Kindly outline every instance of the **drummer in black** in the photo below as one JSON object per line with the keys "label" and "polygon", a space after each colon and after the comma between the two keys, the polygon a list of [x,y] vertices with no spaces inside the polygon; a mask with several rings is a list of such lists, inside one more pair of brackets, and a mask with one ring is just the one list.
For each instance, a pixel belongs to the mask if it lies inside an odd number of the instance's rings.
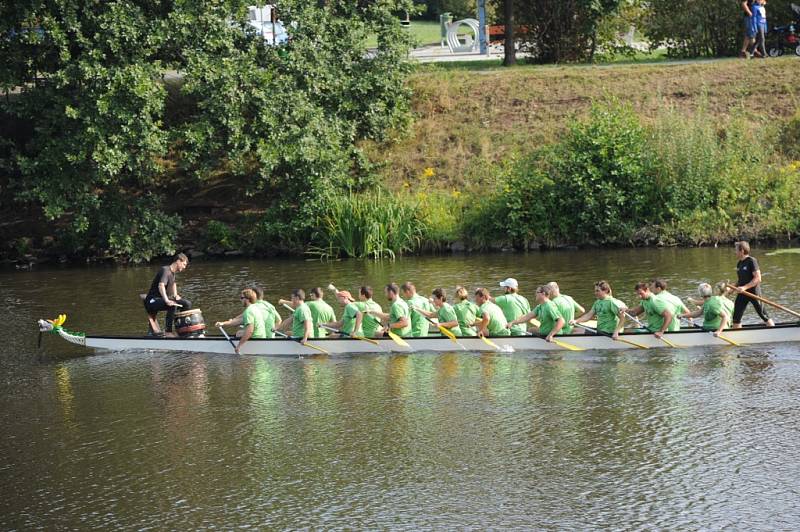
{"label": "drummer in black", "polygon": [[178,296],[175,275],[185,270],[188,265],[188,257],[182,253],[178,253],[171,264],[160,269],[155,276],[144,300],[144,305],[150,320],[151,333],[160,334],[156,318],[157,312],[167,310],[165,328],[168,335],[172,334],[174,316],[177,308],[183,311],[191,309],[191,302]]}
{"label": "drummer in black", "polygon": [[733,328],[741,328],[741,322],[747,304],[751,303],[758,314],[765,323],[769,326],[774,326],[774,323],[767,313],[761,302],[755,299],[748,297],[741,292],[745,291],[757,295],[761,296],[761,273],[756,259],[750,256],[750,247],[748,242],[744,241],[740,241],[735,243],[736,252],[738,260],[737,267],[737,273],[738,277],[736,285],[737,296],[734,303],[733,322]]}

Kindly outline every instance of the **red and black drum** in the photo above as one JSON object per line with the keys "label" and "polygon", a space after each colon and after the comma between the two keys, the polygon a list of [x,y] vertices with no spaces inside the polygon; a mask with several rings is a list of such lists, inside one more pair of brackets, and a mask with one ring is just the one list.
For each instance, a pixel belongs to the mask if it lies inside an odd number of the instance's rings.
{"label": "red and black drum", "polygon": [[176,313],[174,319],[174,325],[176,332],[179,337],[199,337],[204,335],[205,329],[205,323],[200,309],[193,309],[191,310]]}

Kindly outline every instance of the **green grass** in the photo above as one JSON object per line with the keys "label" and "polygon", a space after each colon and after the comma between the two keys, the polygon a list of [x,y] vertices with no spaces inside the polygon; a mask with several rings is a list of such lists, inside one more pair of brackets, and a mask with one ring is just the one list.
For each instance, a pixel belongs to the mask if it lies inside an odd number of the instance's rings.
{"label": "green grass", "polygon": [[412,102],[414,121],[407,135],[389,146],[366,143],[364,147],[372,161],[383,165],[386,185],[394,188],[407,181],[414,190],[424,169],[430,167],[437,173],[433,186],[446,190],[459,190],[480,182],[490,167],[560,139],[570,118],[585,116],[592,102],[615,98],[629,103],[646,124],[664,108],[690,117],[702,109],[722,131],[733,115],[753,124],[780,124],[788,120],[800,105],[800,89],[794,81],[800,61],[796,56],[760,61],[726,60],[643,64],[551,66],[524,65],[509,69],[481,62],[477,64],[446,64],[420,66],[409,82],[414,94]]}
{"label": "green grass", "polygon": [[[412,20],[410,25],[406,29],[413,35],[417,42],[417,46],[423,46],[433,44],[439,44],[440,40],[440,27],[438,22],[426,20]],[[373,35],[367,41],[367,47],[377,47],[377,37]]]}

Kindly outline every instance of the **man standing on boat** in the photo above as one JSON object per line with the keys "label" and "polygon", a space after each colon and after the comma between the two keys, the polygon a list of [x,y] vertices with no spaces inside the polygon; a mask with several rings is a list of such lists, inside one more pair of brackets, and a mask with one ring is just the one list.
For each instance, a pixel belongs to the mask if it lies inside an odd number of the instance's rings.
{"label": "man standing on boat", "polygon": [[574,320],[575,315],[581,316],[586,310],[570,296],[560,293],[560,286],[554,281],[546,284],[550,291],[550,299],[555,305],[560,315],[565,322],[561,330],[561,334],[572,334],[574,328],[571,324]]}
{"label": "man standing on boat", "polygon": [[[412,282],[405,282],[400,287],[402,296],[406,303],[410,309],[416,308],[428,312],[434,312],[435,308],[427,299],[417,294],[415,286]],[[411,337],[424,337],[429,335],[429,323],[421,313],[412,311],[410,316],[411,322]]]}
{"label": "man standing on boat", "polygon": [[256,304],[257,300],[257,295],[253,289],[248,288],[241,291],[240,295],[240,299],[245,308],[242,314],[242,322],[243,328],[238,331],[236,335],[239,339],[235,351],[239,355],[242,348],[250,339],[259,339],[266,338],[266,334],[261,307]]}
{"label": "man standing on boat", "polygon": [[665,300],[658,297],[650,290],[649,283],[640,282],[635,285],[635,290],[640,299],[640,304],[629,311],[630,315],[635,317],[645,313],[647,321],[647,329],[654,334],[657,338],[661,338],[666,331],[675,331],[679,329],[679,322],[675,319],[675,315],[672,310],[674,306]]}
{"label": "man standing on boat", "polygon": [[154,277],[148,292],[144,300],[144,305],[149,317],[151,334],[161,334],[156,318],[158,312],[167,310],[165,329],[168,336],[173,336],[173,324],[176,308],[180,308],[184,311],[191,309],[191,301],[179,297],[175,276],[187,268],[189,261],[185,254],[179,253],[174,258],[170,265],[162,267]]}
{"label": "man standing on boat", "polygon": [[735,243],[736,254],[738,259],[737,266],[737,283],[735,289],[737,296],[734,302],[733,321],[733,328],[741,328],[742,317],[748,303],[751,303],[761,319],[770,327],[775,325],[760,301],[747,297],[743,292],[748,292],[758,296],[762,296],[761,287],[762,277],[757,260],[751,256],[749,243],[745,241],[740,241]]}
{"label": "man standing on boat", "polygon": [[[513,278],[508,278],[498,284],[504,288],[504,295],[494,298],[494,303],[500,307],[507,321],[511,322],[531,311],[530,305],[527,299],[518,293],[519,286],[517,280]],[[514,336],[521,336],[527,334],[525,322],[512,326],[509,333]]]}
{"label": "man standing on boat", "polygon": [[386,329],[399,336],[410,336],[411,328],[410,310],[406,302],[399,295],[400,289],[396,283],[390,283],[385,288],[385,293],[387,298],[390,303],[390,309],[388,314],[374,310],[369,312],[370,315],[377,317],[383,321],[388,321],[386,327],[377,331],[380,335]]}

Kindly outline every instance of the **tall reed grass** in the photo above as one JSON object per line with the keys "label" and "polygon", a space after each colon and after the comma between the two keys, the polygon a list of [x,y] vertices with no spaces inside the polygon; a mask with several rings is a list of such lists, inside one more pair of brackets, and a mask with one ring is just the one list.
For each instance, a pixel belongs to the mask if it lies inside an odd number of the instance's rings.
{"label": "tall reed grass", "polygon": [[312,243],[307,253],[325,259],[349,257],[354,258],[393,259],[398,255],[415,251],[419,249],[426,230],[426,222],[418,214],[419,204],[411,198],[391,194],[380,189],[374,192],[360,193],[350,193],[330,198],[318,229],[313,236]]}

